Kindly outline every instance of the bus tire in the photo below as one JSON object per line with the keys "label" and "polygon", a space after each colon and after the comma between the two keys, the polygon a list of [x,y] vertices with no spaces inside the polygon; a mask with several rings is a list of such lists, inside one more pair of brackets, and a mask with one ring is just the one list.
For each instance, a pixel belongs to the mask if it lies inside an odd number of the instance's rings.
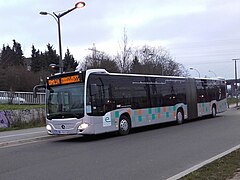
{"label": "bus tire", "polygon": [[213,118],[216,117],[216,112],[217,114],[216,110],[216,106],[214,104],[212,107],[212,115],[211,115]]}
{"label": "bus tire", "polygon": [[176,121],[178,125],[182,124],[184,120],[184,116],[183,111],[182,109],[178,109],[177,112],[176,117]]}
{"label": "bus tire", "polygon": [[119,124],[119,134],[122,135],[127,135],[129,132],[131,128],[131,125],[130,120],[126,115],[125,117],[124,115],[120,117]]}

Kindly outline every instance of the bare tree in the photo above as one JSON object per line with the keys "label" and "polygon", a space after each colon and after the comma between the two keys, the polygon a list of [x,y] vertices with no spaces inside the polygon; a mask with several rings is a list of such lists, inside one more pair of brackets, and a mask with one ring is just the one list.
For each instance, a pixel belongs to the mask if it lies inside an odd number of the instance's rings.
{"label": "bare tree", "polygon": [[119,72],[119,69],[117,65],[116,61],[112,60],[110,56],[103,52],[99,53],[96,53],[94,56],[90,55],[86,56],[84,61],[83,62],[81,66],[83,70],[92,69],[101,68],[105,69],[110,72]]}
{"label": "bare tree", "polygon": [[167,51],[161,47],[157,47],[157,48],[146,45],[139,49],[136,49],[134,53],[135,57],[132,63],[131,68],[131,72],[134,73],[149,74],[153,74],[173,76],[181,76],[186,75],[186,71],[182,65],[174,61],[173,59]]}
{"label": "bare tree", "polygon": [[115,56],[115,60],[119,66],[121,74],[122,73],[129,73],[131,68],[131,62],[134,56],[133,56],[132,52],[131,47],[128,46],[128,38],[127,33],[125,27],[124,29],[123,38],[121,43],[119,43],[120,50],[121,51],[117,53],[117,56]]}

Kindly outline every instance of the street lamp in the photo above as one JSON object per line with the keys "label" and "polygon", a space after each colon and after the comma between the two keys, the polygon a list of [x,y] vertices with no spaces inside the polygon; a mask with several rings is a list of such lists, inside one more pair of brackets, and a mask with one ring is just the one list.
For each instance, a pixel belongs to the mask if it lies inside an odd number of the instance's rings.
{"label": "street lamp", "polygon": [[235,61],[235,86],[236,100],[236,105],[238,108],[238,91],[237,87],[238,89],[237,82],[237,61],[240,60],[240,58],[235,58],[231,60]]}
{"label": "street lamp", "polygon": [[198,75],[200,79],[200,72],[196,69],[192,67],[188,68],[191,70],[195,70],[198,74]]}
{"label": "street lamp", "polygon": [[53,63],[49,65],[50,68],[55,69],[59,69],[59,65],[55,64],[54,65]]}
{"label": "street lamp", "polygon": [[57,23],[58,27],[58,31],[59,47],[59,73],[63,73],[63,69],[62,52],[61,38],[60,23],[60,18],[74,10],[78,8],[82,8],[86,5],[85,2],[80,2],[76,3],[74,7],[62,13],[56,14],[54,11],[53,14],[46,12],[40,12],[41,15],[49,15],[53,17]]}
{"label": "street lamp", "polygon": [[214,74],[215,76],[216,77],[217,77],[216,73],[213,71],[209,70],[208,72],[210,72]]}

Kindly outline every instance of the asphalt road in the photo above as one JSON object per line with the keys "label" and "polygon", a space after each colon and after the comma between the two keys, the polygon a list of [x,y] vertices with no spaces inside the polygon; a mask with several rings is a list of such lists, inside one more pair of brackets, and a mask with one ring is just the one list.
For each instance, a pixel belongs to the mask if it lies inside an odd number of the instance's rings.
{"label": "asphalt road", "polygon": [[97,136],[87,137],[77,136],[52,138],[41,140],[26,144],[0,148],[0,179],[7,180],[47,180],[51,179],[66,180],[118,180],[123,179],[130,180],[157,180],[166,179],[231,148],[240,144],[240,110],[230,110],[214,118],[194,121],[178,126],[169,124],[136,129],[130,134],[126,136],[118,136],[114,134],[106,134]]}

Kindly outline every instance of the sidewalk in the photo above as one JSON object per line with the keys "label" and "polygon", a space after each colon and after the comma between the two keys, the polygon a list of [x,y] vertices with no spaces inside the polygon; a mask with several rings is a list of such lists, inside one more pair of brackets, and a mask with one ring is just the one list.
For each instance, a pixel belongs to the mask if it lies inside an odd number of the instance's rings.
{"label": "sidewalk", "polygon": [[237,106],[236,106],[235,102],[234,104],[230,104],[228,105],[228,109],[231,108],[233,108],[240,109],[240,104]]}
{"label": "sidewalk", "polygon": [[0,147],[2,147],[4,146],[18,143],[23,142],[33,141],[33,140],[45,138],[50,137],[47,133],[46,129],[45,127],[42,127],[38,128],[31,128],[27,129],[17,130],[8,131],[0,132]]}

